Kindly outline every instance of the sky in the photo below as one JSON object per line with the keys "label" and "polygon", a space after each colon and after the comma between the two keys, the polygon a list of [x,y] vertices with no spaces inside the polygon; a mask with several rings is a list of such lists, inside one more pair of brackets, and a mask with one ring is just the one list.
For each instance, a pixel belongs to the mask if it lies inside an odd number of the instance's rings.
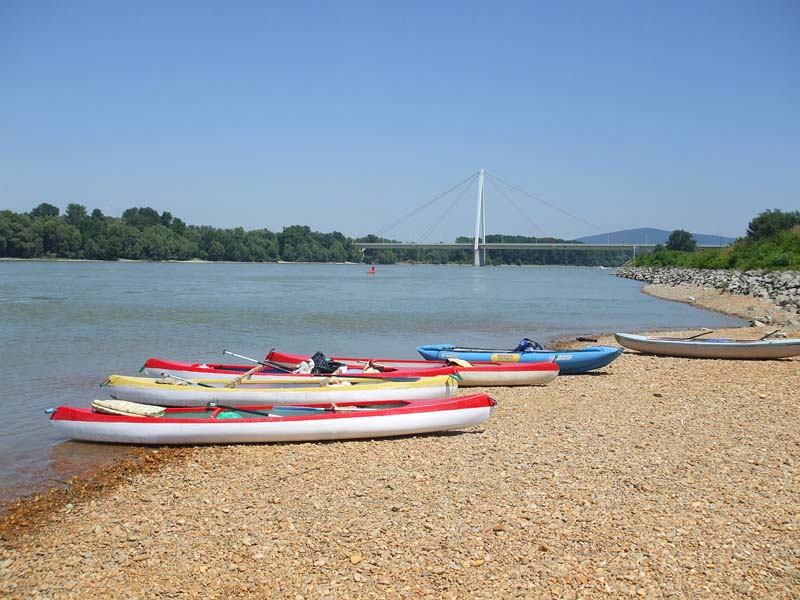
{"label": "sky", "polygon": [[374,233],[404,241],[451,241],[458,235],[474,235],[478,178],[431,204],[431,200],[485,168],[486,232],[571,238],[630,228],[649,227],[739,237],[753,217],[766,209],[800,210],[800,3],[795,0],[555,1],[455,2],[161,1],[5,0],[0,3],[0,208],[25,213],[44,201],[62,208],[73,202],[115,217],[134,205],[168,211],[190,224],[280,231],[293,223],[356,237]]}

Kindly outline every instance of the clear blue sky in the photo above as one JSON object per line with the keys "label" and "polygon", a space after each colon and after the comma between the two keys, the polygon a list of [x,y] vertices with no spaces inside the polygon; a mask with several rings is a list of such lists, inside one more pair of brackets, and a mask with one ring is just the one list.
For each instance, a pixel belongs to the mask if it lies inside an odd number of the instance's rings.
{"label": "clear blue sky", "polygon": [[[279,230],[294,223],[357,237],[380,230],[481,168],[585,220],[592,227],[517,193],[505,190],[525,218],[491,185],[486,185],[488,232],[574,238],[604,231],[647,226],[733,236],[742,235],[751,217],[768,208],[800,209],[800,3],[796,0],[737,1],[429,2],[150,2],[7,0],[0,2],[0,208],[24,212],[45,201],[63,209],[72,201],[117,217],[130,206],[150,206],[195,224]],[[476,194],[474,185],[426,239],[435,242],[473,233]],[[417,240],[456,198],[451,194],[384,235],[408,241]]]}

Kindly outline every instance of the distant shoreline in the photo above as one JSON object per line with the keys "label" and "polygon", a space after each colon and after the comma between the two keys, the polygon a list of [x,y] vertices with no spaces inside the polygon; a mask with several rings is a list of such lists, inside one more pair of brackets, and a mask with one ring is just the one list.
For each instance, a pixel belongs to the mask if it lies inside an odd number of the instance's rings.
{"label": "distant shoreline", "polygon": [[[0,262],[65,263],[89,263],[112,264],[118,263],[151,264],[224,264],[237,265],[241,264],[260,265],[336,265],[375,266],[376,270],[384,267],[401,266],[421,266],[466,267],[473,268],[474,264],[464,263],[435,263],[399,261],[394,263],[384,264],[368,262],[322,262],[300,261],[285,261],[281,260],[273,261],[214,261],[202,259],[156,261],[140,259],[123,259],[109,260],[87,259],[49,258],[30,258],[0,257]],[[509,264],[501,264],[499,265],[484,265],[489,268],[568,268],[599,269],[610,271],[618,267],[605,267],[585,265],[557,264],[525,264],[521,265]]]}

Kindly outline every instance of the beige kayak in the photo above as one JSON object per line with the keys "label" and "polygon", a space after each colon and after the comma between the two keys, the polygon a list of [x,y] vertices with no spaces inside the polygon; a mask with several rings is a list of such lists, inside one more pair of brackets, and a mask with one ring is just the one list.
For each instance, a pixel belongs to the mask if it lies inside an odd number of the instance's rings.
{"label": "beige kayak", "polygon": [[452,376],[425,377],[401,381],[350,381],[326,378],[316,384],[304,383],[293,384],[279,383],[266,383],[255,380],[246,380],[233,387],[225,387],[226,382],[218,380],[203,380],[179,381],[171,378],[159,379],[111,375],[100,386],[106,388],[112,398],[169,407],[205,406],[210,402],[231,406],[238,406],[262,404],[291,404],[357,402],[380,400],[437,399],[453,396],[458,388],[457,379]]}

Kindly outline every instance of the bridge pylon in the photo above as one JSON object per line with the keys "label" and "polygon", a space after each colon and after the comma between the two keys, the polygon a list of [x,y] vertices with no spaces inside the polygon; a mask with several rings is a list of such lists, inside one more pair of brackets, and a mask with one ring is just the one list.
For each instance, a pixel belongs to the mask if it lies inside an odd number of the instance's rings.
{"label": "bridge pylon", "polygon": [[484,169],[481,169],[479,175],[478,190],[474,242],[474,266],[479,267],[485,265],[485,248],[481,248],[480,244],[481,232],[483,235],[483,244],[485,245],[486,226],[485,226],[484,181]]}

